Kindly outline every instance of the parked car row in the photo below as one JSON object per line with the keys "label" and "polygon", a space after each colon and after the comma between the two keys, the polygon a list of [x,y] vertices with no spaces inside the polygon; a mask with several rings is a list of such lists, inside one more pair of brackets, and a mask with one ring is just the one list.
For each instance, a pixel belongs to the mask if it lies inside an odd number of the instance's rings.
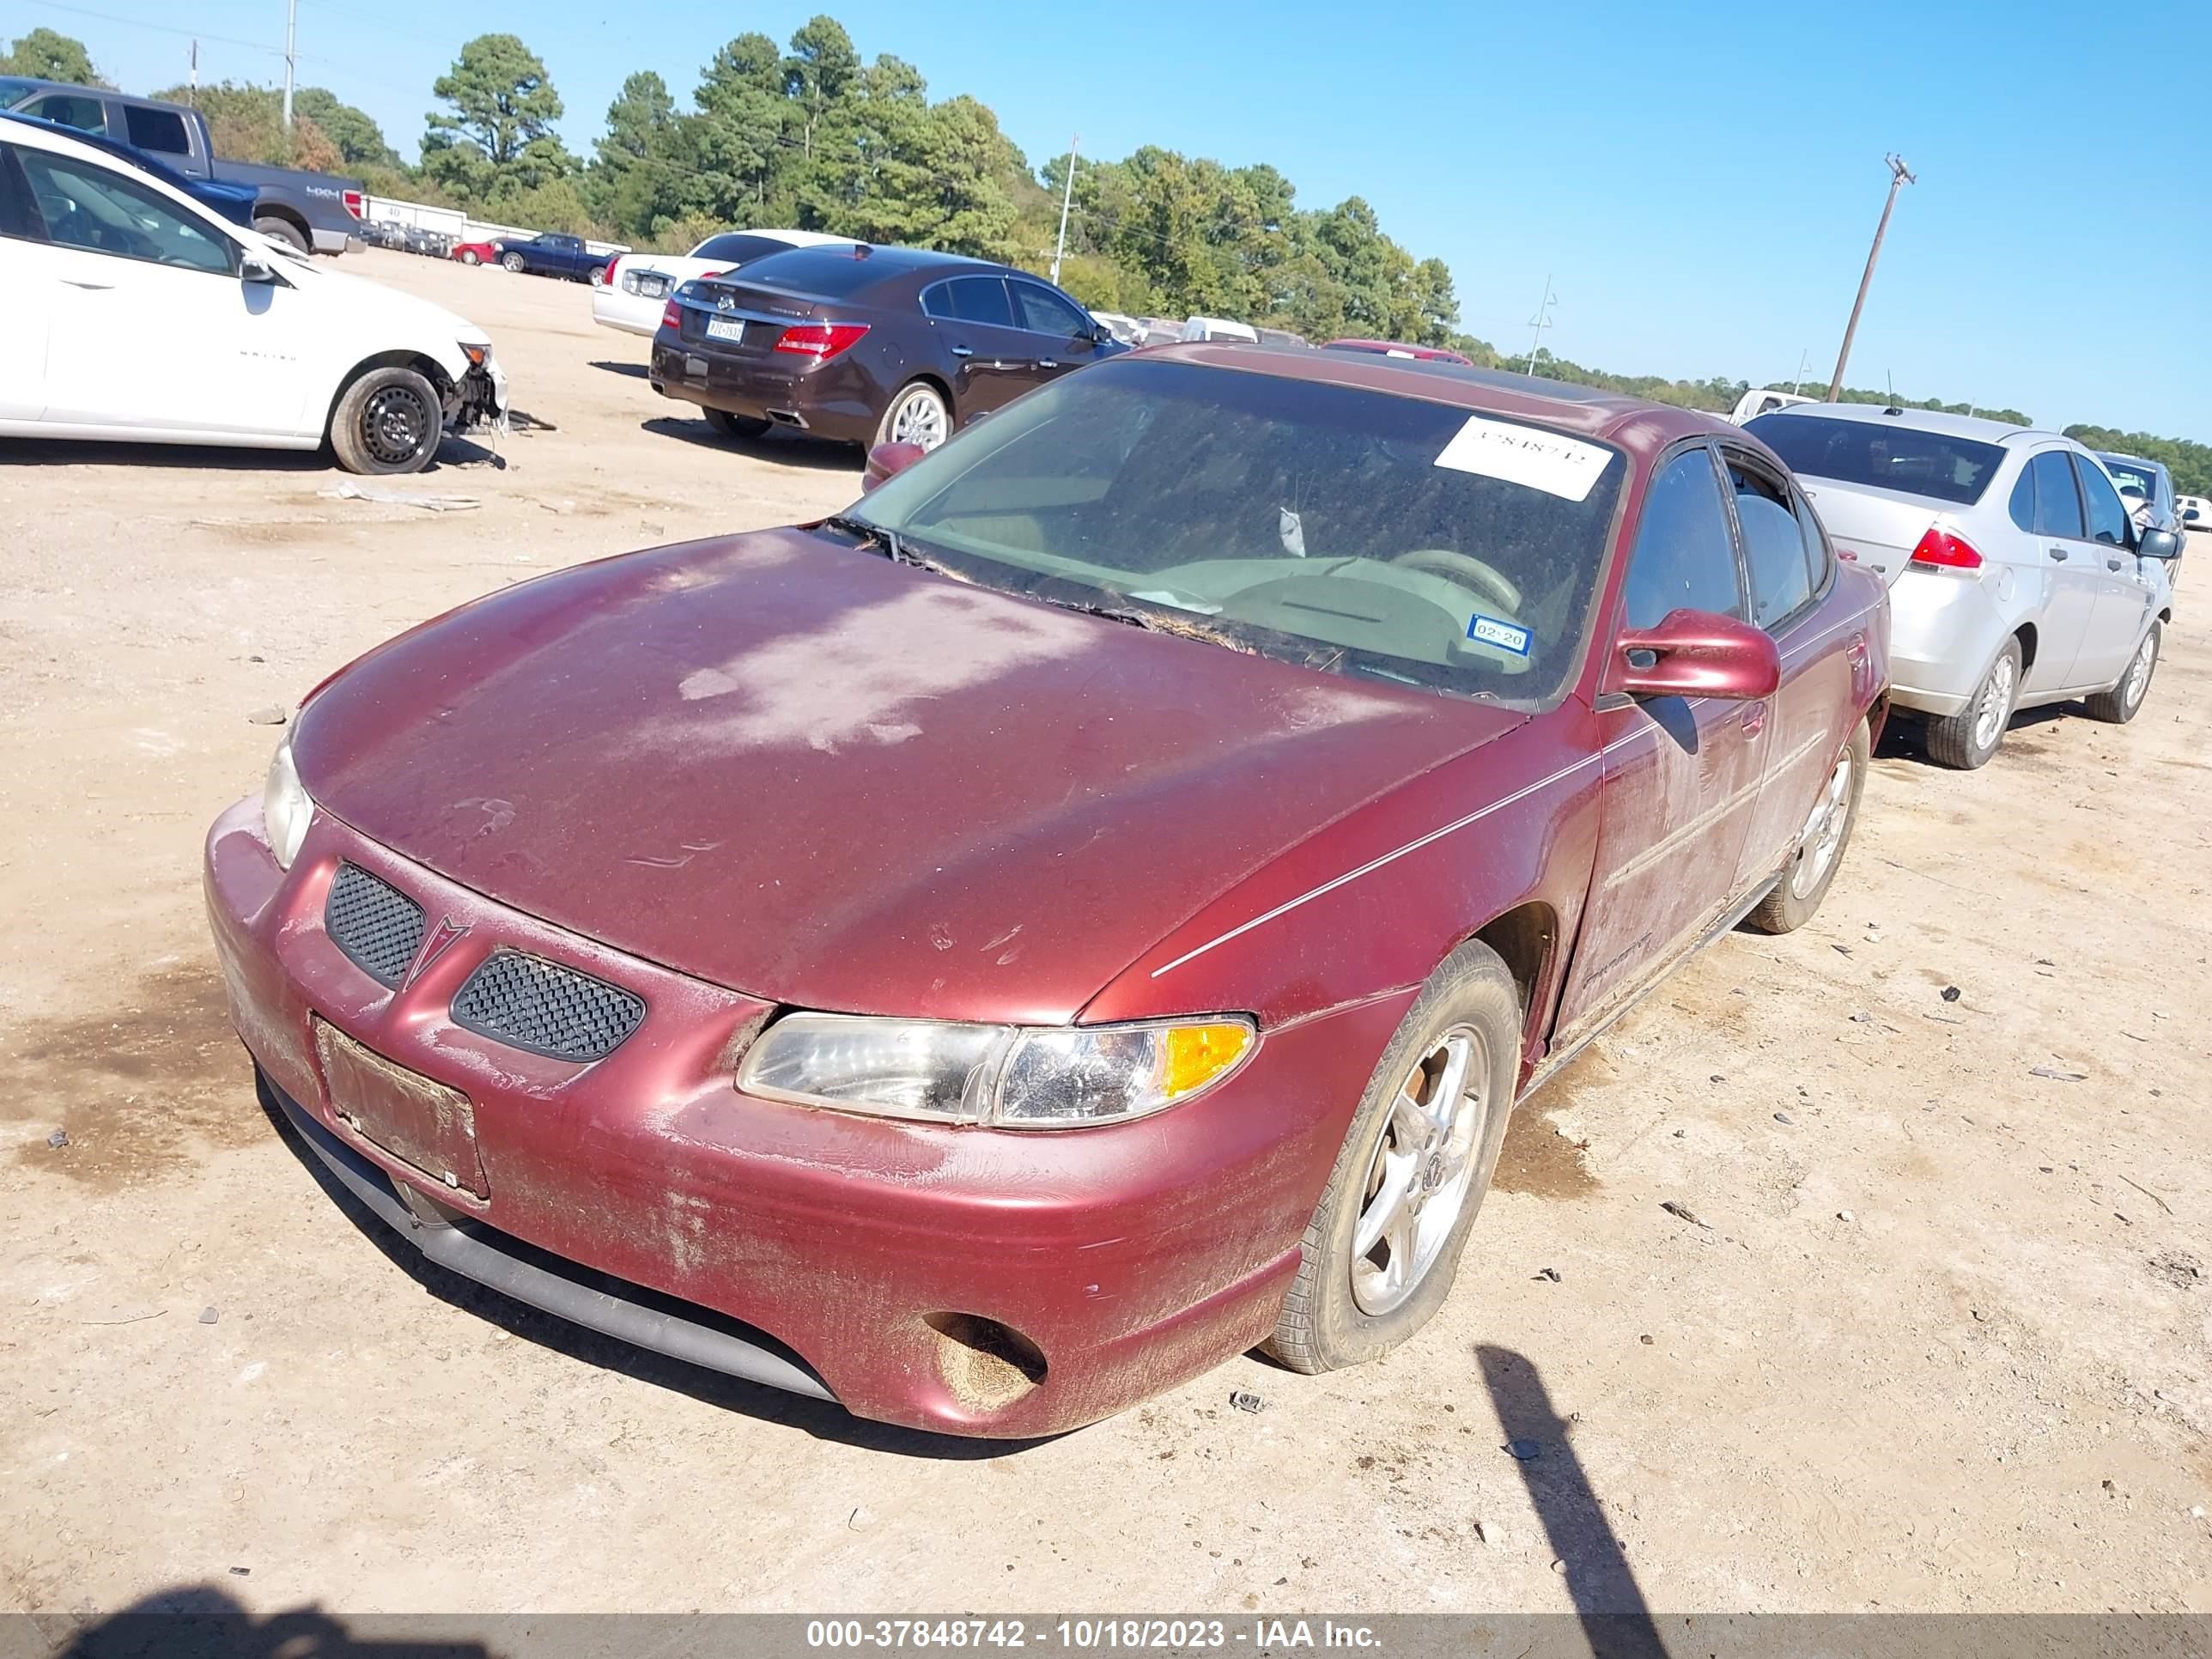
{"label": "parked car row", "polygon": [[363,239],[373,246],[441,260],[449,257],[454,246],[454,239],[447,234],[422,226],[403,224],[396,222],[372,220],[365,222],[362,228]]}

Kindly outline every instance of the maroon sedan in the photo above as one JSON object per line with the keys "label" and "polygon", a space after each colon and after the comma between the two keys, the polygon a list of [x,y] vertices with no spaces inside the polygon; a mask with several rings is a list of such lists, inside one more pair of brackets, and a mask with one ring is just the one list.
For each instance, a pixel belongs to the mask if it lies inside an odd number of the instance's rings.
{"label": "maroon sedan", "polygon": [[1023,398],[933,453],[879,453],[863,501],[820,524],[639,552],[546,575],[467,605],[374,650],[311,694],[259,799],[226,811],[207,842],[206,895],[234,1017],[273,1107],[367,1206],[453,1270],[633,1342],[898,1424],[962,1434],[1039,1436],[1099,1419],[1258,1343],[1309,1373],[1375,1357],[1418,1331],[1445,1299],[1514,1104],[1695,947],[1738,922],[1787,930],[1818,905],[1847,843],[1885,689],[1887,618],[1881,582],[1833,554],[1785,469],[1744,431],[1696,413],[1447,365],[1194,343],[1106,362]]}

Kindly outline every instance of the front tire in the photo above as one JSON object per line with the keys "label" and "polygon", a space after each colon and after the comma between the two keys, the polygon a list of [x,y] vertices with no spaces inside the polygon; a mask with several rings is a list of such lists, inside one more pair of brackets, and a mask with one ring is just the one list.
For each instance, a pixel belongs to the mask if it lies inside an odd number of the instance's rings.
{"label": "front tire", "polygon": [[895,441],[916,443],[927,452],[941,445],[953,431],[952,411],[944,394],[931,382],[917,380],[903,385],[890,400],[878,425],[874,441],[878,444]]}
{"label": "front tire", "polygon": [[2162,624],[2154,620],[2119,681],[2112,688],[2086,699],[2087,709],[2092,718],[2113,725],[2130,722],[2142,707],[2159,659],[2162,641]]}
{"label": "front tire", "polygon": [[288,221],[272,216],[262,216],[253,219],[252,227],[258,234],[289,246],[299,254],[308,254],[311,251],[309,241],[303,233]]}
{"label": "front tire", "polygon": [[353,473],[375,476],[413,473],[428,464],[440,445],[443,427],[442,401],[430,380],[412,368],[388,367],[370,371],[356,380],[341,397],[331,418],[330,442],[340,466]]}
{"label": "front tire", "polygon": [[717,409],[707,409],[704,412],[708,423],[725,438],[744,441],[758,439],[767,433],[771,423],[764,418],[744,416]]}
{"label": "front tire", "polygon": [[1996,753],[2016,703],[2021,666],[2021,652],[2017,638],[2008,640],[1963,712],[1954,715],[1927,718],[1924,726],[1926,748],[1931,758],[1951,769],[1978,769]]}
{"label": "front tire", "polygon": [[1744,919],[1753,931],[1779,935],[1799,928],[1814,915],[1842,863],[1856,821],[1870,756],[1868,726],[1863,721],[1856,725],[1823,783],[1778,886]]}
{"label": "front tire", "polygon": [[480,256],[471,250],[464,250],[458,256],[459,262],[469,266],[477,266],[482,263]]}
{"label": "front tire", "polygon": [[1303,1242],[1301,1263],[1268,1346],[1293,1370],[1314,1374],[1376,1358],[1420,1330],[1448,1297],[1468,1231],[1490,1186],[1517,1083],[1522,1010],[1513,977],[1495,953],[1477,940],[1462,946],[1435,972],[1390,1041],[1373,1073]]}

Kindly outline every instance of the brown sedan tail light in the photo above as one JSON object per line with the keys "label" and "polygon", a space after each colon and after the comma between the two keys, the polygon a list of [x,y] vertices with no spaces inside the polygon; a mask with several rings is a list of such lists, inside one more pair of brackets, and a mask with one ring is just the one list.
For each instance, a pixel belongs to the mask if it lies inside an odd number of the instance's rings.
{"label": "brown sedan tail light", "polygon": [[867,324],[801,324],[787,328],[774,348],[776,352],[809,356],[820,362],[839,355],[858,342],[869,330]]}

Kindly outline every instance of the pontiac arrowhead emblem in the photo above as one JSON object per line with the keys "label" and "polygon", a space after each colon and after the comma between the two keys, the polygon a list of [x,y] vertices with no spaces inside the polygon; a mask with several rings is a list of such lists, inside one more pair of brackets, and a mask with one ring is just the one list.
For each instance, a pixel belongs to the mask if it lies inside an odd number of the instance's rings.
{"label": "pontiac arrowhead emblem", "polygon": [[403,990],[410,986],[453,945],[471,931],[470,925],[447,915],[441,918],[429,932],[402,985]]}

